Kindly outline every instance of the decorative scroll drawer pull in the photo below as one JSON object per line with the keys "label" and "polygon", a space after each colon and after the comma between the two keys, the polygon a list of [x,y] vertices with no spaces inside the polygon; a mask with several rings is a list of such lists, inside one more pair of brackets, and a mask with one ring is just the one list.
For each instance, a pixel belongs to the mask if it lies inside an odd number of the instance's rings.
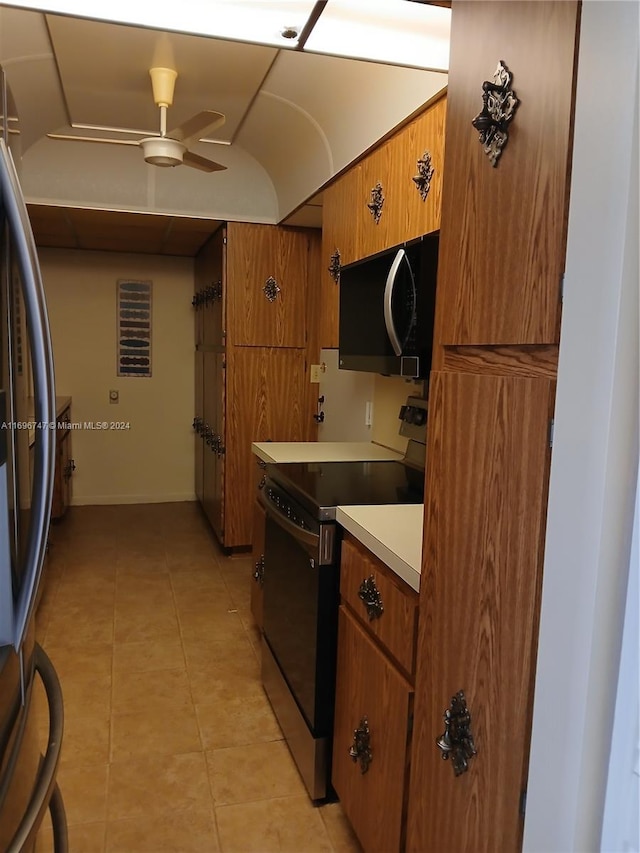
{"label": "decorative scroll drawer pull", "polygon": [[445,731],[436,741],[436,745],[442,752],[442,759],[451,759],[455,777],[468,770],[468,760],[477,754],[471,730],[471,715],[467,707],[464,692],[461,690],[452,697],[450,706],[444,713]]}
{"label": "decorative scroll drawer pull", "polygon": [[384,611],[384,607],[380,595],[380,593],[376,585],[374,576],[370,575],[369,577],[363,580],[360,586],[358,596],[363,602],[367,610],[368,617],[370,621],[381,617]]}
{"label": "decorative scroll drawer pull", "polygon": [[373,758],[372,752],[370,746],[370,733],[367,717],[362,717],[359,727],[354,730],[353,743],[349,750],[349,754],[353,761],[360,763],[360,769],[362,774],[366,773]]}
{"label": "decorative scroll drawer pull", "polygon": [[264,293],[269,302],[273,303],[276,299],[278,295],[281,291],[281,289],[274,278],[271,275],[266,281],[263,290]]}

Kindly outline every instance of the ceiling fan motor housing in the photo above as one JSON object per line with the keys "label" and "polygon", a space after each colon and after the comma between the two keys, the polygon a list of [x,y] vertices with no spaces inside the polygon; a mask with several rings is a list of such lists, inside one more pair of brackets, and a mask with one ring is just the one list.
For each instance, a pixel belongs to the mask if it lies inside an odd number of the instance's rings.
{"label": "ceiling fan motor housing", "polygon": [[145,161],[153,165],[165,167],[172,167],[182,164],[184,154],[187,149],[183,144],[176,140],[166,137],[150,137],[139,141],[143,151]]}

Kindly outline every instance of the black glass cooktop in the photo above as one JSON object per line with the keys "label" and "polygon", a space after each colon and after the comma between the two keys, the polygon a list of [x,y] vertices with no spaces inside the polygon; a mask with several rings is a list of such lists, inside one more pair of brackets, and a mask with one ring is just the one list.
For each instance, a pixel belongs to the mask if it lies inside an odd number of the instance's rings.
{"label": "black glass cooktop", "polygon": [[363,461],[359,462],[332,462],[276,463],[267,465],[267,476],[278,484],[317,518],[335,518],[335,507],[341,505],[378,505],[383,504],[422,503],[424,492],[424,471],[413,468],[401,462],[391,461]]}

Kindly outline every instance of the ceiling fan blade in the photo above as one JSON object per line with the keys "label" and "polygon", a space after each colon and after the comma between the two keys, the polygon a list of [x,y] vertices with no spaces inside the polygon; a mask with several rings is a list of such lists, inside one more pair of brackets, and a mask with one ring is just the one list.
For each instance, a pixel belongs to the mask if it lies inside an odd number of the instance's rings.
{"label": "ceiling fan blade", "polygon": [[75,135],[48,133],[47,136],[52,139],[71,141],[76,141],[98,143],[103,143],[119,145],[131,145],[139,147],[139,142],[136,140],[128,140],[107,138],[89,137]]}
{"label": "ceiling fan blade", "polygon": [[170,138],[178,140],[188,148],[193,143],[201,139],[224,123],[226,119],[223,114],[212,110],[205,110],[195,115],[173,130],[167,133]]}
{"label": "ceiling fan blade", "polygon": [[186,151],[183,156],[183,164],[207,172],[226,170],[227,167],[189,151]]}

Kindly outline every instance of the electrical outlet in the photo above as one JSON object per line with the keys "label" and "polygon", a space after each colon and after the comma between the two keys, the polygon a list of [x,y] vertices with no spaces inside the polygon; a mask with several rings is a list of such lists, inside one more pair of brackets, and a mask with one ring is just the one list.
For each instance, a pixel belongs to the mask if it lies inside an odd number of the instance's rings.
{"label": "electrical outlet", "polygon": [[322,365],[318,364],[312,364],[310,367],[310,381],[312,384],[319,383],[321,379],[322,369]]}
{"label": "electrical outlet", "polygon": [[119,394],[118,390],[110,390],[109,393],[109,402],[113,404],[115,404],[119,403]]}

